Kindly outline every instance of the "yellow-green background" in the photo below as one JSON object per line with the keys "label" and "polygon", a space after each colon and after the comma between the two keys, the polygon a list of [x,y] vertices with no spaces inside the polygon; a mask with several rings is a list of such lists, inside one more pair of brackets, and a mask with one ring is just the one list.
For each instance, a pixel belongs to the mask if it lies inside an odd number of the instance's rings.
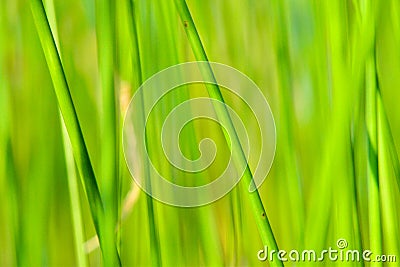
{"label": "yellow-green background", "polygon": [[[283,249],[319,249],[336,246],[337,239],[345,238],[352,249],[371,249],[374,253],[395,254],[400,262],[399,193],[400,167],[397,155],[400,150],[400,3],[395,0],[335,0],[331,1],[301,0],[194,1],[188,0],[188,5],[210,61],[227,64],[245,73],[262,89],[271,106],[277,126],[277,149],[273,167],[260,192],[278,246]],[[95,173],[102,192],[108,184],[116,184],[118,201],[115,212],[122,218],[117,224],[116,241],[122,264],[129,266],[146,266],[154,264],[154,255],[159,255],[163,266],[238,265],[252,266],[266,264],[257,260],[257,253],[263,246],[245,193],[236,189],[219,201],[202,208],[177,208],[154,202],[154,210],[150,211],[145,194],[135,187],[120,155],[118,176],[106,182],[102,179],[103,143],[102,83],[99,71],[99,59],[110,56],[98,52],[99,16],[95,6],[105,2],[114,8],[106,11],[114,22],[112,36],[104,35],[103,43],[111,46],[115,63],[111,70],[116,94],[115,111],[121,122],[128,101],[140,83],[138,65],[144,79],[169,66],[195,59],[173,0],[135,0],[129,10],[129,1],[100,1],[84,0],[57,1],[45,0],[46,13],[58,45],[66,76]],[[99,247],[86,254],[76,241],[81,230],[84,242],[95,236],[89,205],[79,177],[75,178],[78,194],[72,194],[66,170],[74,170],[65,155],[72,152],[64,143],[59,110],[48,68],[31,12],[30,1],[1,1],[0,7],[0,264],[4,266],[69,266],[78,264],[79,251],[85,256],[81,263],[93,266],[101,265],[102,259]],[[73,227],[73,213],[81,214],[82,228]],[[79,209],[71,203],[71,196],[79,197]],[[131,36],[136,30],[139,52]],[[160,247],[155,252],[150,240],[156,240]],[[159,235],[152,237],[150,228]],[[214,125],[210,132],[218,132]]]}

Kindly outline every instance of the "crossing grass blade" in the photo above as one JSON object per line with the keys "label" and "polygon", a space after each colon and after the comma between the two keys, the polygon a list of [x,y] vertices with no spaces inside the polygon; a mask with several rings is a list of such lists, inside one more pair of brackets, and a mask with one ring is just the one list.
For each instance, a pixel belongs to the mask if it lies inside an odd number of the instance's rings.
{"label": "crossing grass blade", "polygon": [[[71,96],[68,85],[54,39],[48,22],[43,4],[41,0],[32,0],[30,3],[33,16],[42,47],[52,79],[59,106],[69,135],[75,160],[88,200],[94,224],[97,232],[99,236],[101,248],[110,247],[104,243],[103,235],[105,230],[102,225],[104,221],[104,212],[103,205],[99,190],[95,176],[81,129],[73,102]],[[109,259],[118,258],[115,246],[107,251],[103,250],[103,258],[106,263]]]}

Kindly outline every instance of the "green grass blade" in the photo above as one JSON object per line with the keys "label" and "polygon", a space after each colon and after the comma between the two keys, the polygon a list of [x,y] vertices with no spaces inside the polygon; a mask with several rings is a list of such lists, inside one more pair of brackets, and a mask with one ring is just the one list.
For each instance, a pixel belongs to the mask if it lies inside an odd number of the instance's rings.
{"label": "green grass blade", "polygon": [[[139,86],[143,83],[144,78],[143,77],[142,66],[139,43],[138,38],[138,25],[137,27],[135,8],[133,1],[129,0],[125,0],[125,1],[129,16],[128,17],[129,21],[128,23],[130,38],[132,42],[133,58],[132,63],[134,64],[134,68],[137,82],[138,80]],[[152,266],[162,266],[159,236],[155,215],[155,209],[152,197],[146,194],[145,198],[146,198],[147,209],[149,228],[150,253],[151,257],[151,262]],[[147,158],[144,159],[145,171],[145,176],[148,177],[149,176],[149,172],[148,168],[149,164]],[[142,99],[141,103],[144,105],[144,98],[142,93],[141,95]],[[143,111],[143,106],[139,109]],[[143,114],[141,119],[145,119]],[[148,186],[151,188],[151,184],[145,186]],[[150,179],[146,179],[146,181],[150,181]]]}
{"label": "green grass blade", "polygon": [[399,255],[400,249],[400,244],[399,239],[391,237],[395,236],[399,236],[398,210],[396,206],[395,194],[398,189],[399,188],[393,185],[394,183],[398,184],[399,177],[395,169],[399,167],[398,161],[396,162],[392,155],[396,147],[392,147],[393,143],[391,141],[391,132],[388,126],[382,100],[380,94],[380,90],[377,93],[377,129],[378,155],[379,161],[378,168],[379,180],[382,226],[382,235],[384,242],[384,253]]}
{"label": "green grass blade", "polygon": [[290,54],[288,36],[288,31],[286,23],[288,20],[287,10],[284,1],[277,1],[274,8],[279,11],[277,16],[276,35],[277,40],[275,46],[276,54],[280,55],[277,59],[278,68],[277,77],[279,84],[279,122],[280,126],[278,147],[277,150],[284,151],[282,156],[283,160],[286,164],[283,168],[284,173],[282,178],[285,182],[286,192],[291,195],[290,202],[291,207],[288,215],[292,223],[290,233],[293,239],[298,240],[300,247],[304,244],[302,229],[304,229],[304,200],[301,188],[301,176],[296,163],[298,159],[296,154],[295,131],[294,131],[296,124],[292,91],[291,87],[293,83],[293,77],[290,61]]}
{"label": "green grass blade", "polygon": [[[18,223],[17,214],[18,207],[16,197],[15,177],[11,175],[10,167],[12,158],[9,153],[10,131],[9,97],[8,80],[6,76],[0,75],[0,113],[2,114],[2,118],[0,122],[0,157],[5,160],[0,161],[0,202],[4,203],[0,208],[0,216],[2,219],[0,235],[0,249],[4,252],[0,260],[0,264],[5,266],[18,265],[19,262],[18,257],[18,231],[17,227]],[[6,27],[0,29],[0,73],[6,73],[4,63],[6,47],[11,44],[6,40]],[[5,9],[2,2],[0,5],[0,23],[5,23]]]}
{"label": "green grass blade", "polygon": [[382,96],[379,90],[377,96],[378,113],[379,117],[378,118],[379,122],[380,138],[384,141],[389,153],[390,158],[393,168],[395,178],[398,192],[400,192],[400,163],[393,137],[385,110],[383,104]]}
{"label": "green grass blade", "polygon": [[36,27],[42,47],[48,66],[61,112],[70,138],[75,160],[88,200],[94,224],[99,237],[104,259],[111,257],[117,253],[116,249],[108,251],[104,251],[103,231],[102,224],[104,217],[104,213],[103,206],[99,190],[93,169],[90,160],[77,115],[72,99],[62,65],[50,27],[48,22],[43,4],[41,0],[30,0],[31,9]]}
{"label": "green grass blade", "polygon": [[[60,112],[60,124],[62,133],[67,174],[67,179],[69,192],[71,215],[74,232],[75,249],[78,266],[88,266],[86,253],[83,245],[85,241],[84,236],[84,229],[81,211],[82,213],[79,191],[77,181],[78,178],[76,172],[74,160],[68,133]],[[60,45],[58,33],[58,29],[56,19],[55,8],[53,0],[46,0],[44,3],[47,16],[57,49],[60,51]]]}
{"label": "green grass blade", "polygon": [[[116,96],[114,80],[114,72],[115,34],[115,20],[114,16],[115,12],[114,1],[106,0],[96,0],[96,33],[98,49],[98,57],[101,81],[102,102],[101,119],[101,167],[101,178],[100,188],[102,193],[105,213],[105,235],[104,237],[106,246],[111,246],[106,250],[112,250],[116,243],[115,227],[118,221],[118,184],[118,148],[117,144],[118,140],[119,124],[117,117]],[[120,260],[118,255],[112,254],[107,257],[106,266],[111,266],[120,265]]]}
{"label": "green grass blade", "polygon": [[72,152],[67,130],[66,131],[65,125],[62,119],[60,117],[63,136],[65,156],[67,172],[68,183],[70,199],[71,209],[72,222],[74,230],[75,252],[76,250],[77,264],[78,266],[83,267],[88,266],[86,253],[83,245],[85,241],[84,236],[82,219],[80,198],[77,181],[78,179],[75,169],[74,157]]}
{"label": "green grass blade", "polygon": [[[377,138],[377,98],[376,79],[375,60],[371,54],[366,63],[366,111],[365,115],[368,138],[368,152],[367,165],[368,193],[369,224],[370,246],[371,250],[378,254],[382,253],[381,217],[379,191],[378,153]],[[374,266],[378,266],[382,264],[374,262]]]}
{"label": "green grass blade", "polygon": [[[274,250],[278,250],[277,244],[259,194],[257,189],[253,192],[247,192],[248,186],[254,184],[252,174],[247,164],[247,166],[243,176],[244,182],[244,186],[241,182],[242,189],[246,191],[246,194],[249,198],[253,212],[260,234],[263,244]],[[208,61],[208,58],[204,48],[185,0],[175,0],[176,7],[183,22],[187,36],[196,59],[200,61]],[[221,109],[217,108],[215,110],[218,117],[221,121],[235,132],[234,127],[228,112],[225,107]],[[219,86],[215,84],[207,84],[207,90],[211,98],[214,98],[222,102],[224,102]],[[242,149],[239,150],[243,152],[232,156],[236,162],[241,162],[246,161],[245,156]],[[232,137],[232,146],[235,147],[241,148],[241,144],[237,135]],[[211,67],[209,67],[201,70],[203,74],[208,77],[214,77]],[[282,266],[282,263],[275,254],[274,259],[270,264],[273,266]]]}

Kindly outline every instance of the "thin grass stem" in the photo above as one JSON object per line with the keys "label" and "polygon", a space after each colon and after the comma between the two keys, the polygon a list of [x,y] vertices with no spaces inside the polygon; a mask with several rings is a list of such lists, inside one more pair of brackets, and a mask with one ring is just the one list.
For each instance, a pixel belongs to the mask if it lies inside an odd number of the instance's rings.
{"label": "thin grass stem", "polygon": [[[250,202],[263,244],[274,250],[279,250],[274,236],[266,213],[258,191],[257,189],[253,192],[246,192]],[[190,44],[196,59],[200,61],[208,61],[208,58],[204,48],[185,0],[175,0],[176,7],[183,23]],[[236,132],[229,114],[226,108],[220,108],[216,106],[215,110],[218,117],[223,123],[225,125],[230,128],[227,132]],[[232,147],[238,147],[240,152],[234,153],[233,157],[236,164],[247,161],[238,137],[235,133],[235,136],[231,136],[232,143]],[[207,90],[211,98],[216,99],[224,103],[224,100],[221,92],[219,86],[215,84],[206,84]],[[247,190],[249,185],[254,185],[253,177],[248,165],[246,163],[246,169],[243,176],[244,181],[244,185],[241,183],[242,190]],[[206,77],[210,77],[215,81],[214,75],[210,66],[207,68],[202,68],[202,72]],[[273,260],[269,263],[273,266],[283,266],[283,264],[275,254]],[[225,136],[228,142],[229,144],[229,137]]]}

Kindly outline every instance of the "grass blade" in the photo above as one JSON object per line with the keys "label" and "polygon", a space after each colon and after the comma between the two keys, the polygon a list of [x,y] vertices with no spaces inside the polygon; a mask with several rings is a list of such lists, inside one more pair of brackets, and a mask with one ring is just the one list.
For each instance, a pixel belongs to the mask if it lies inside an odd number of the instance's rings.
{"label": "grass blade", "polygon": [[396,207],[396,203],[395,194],[399,187],[394,186],[394,182],[398,185],[399,176],[395,169],[398,168],[399,164],[393,156],[393,150],[395,150],[391,141],[391,132],[386,121],[386,117],[379,89],[377,92],[377,131],[378,157],[379,161],[378,168],[379,179],[380,197],[382,220],[382,236],[384,243],[385,252],[397,255],[399,255],[400,249],[400,244],[398,239],[391,237],[394,236],[399,236],[399,226],[397,218],[398,214],[398,210]]}
{"label": "grass blade", "polygon": [[[253,212],[260,234],[263,244],[274,250],[278,250],[277,244],[274,236],[267,216],[259,194],[257,189],[253,193],[247,192],[245,194],[249,197]],[[185,29],[188,38],[194,54],[197,60],[202,61],[209,61],[191,15],[185,0],[175,0],[176,7],[183,22]],[[233,129],[234,133],[234,127],[227,110],[216,108],[215,110],[217,115],[224,124]],[[219,86],[215,84],[207,84],[207,90],[211,98],[214,98],[222,102],[224,102]],[[241,184],[243,190],[247,191],[249,185],[253,184],[253,177],[248,165],[247,166],[243,176],[244,182],[244,187],[242,182]],[[241,149],[242,153],[233,155],[235,162],[241,162],[246,161],[245,156],[242,149]],[[203,75],[210,77],[214,77],[211,67],[202,70]],[[275,254],[273,261],[269,262],[273,266],[282,266],[282,263]],[[239,139],[237,135],[232,137],[232,146],[241,147]],[[229,143],[228,138],[227,141]]]}
{"label": "grass blade", "polygon": [[[378,160],[377,125],[377,99],[376,78],[375,61],[372,54],[367,60],[366,65],[366,111],[365,115],[368,138],[368,152],[367,165],[368,193],[369,224],[370,246],[371,250],[378,254],[382,252],[381,220],[380,202],[379,195],[379,183]],[[374,263],[375,266],[379,266],[379,263]]]}
{"label": "grass blade", "polygon": [[67,131],[65,127],[65,124],[60,117],[62,127],[63,137],[65,154],[67,173],[70,199],[72,220],[74,230],[75,252],[76,250],[77,264],[78,266],[83,267],[88,266],[87,261],[86,255],[83,244],[85,240],[84,238],[82,218],[81,211],[81,206],[79,193],[77,181],[77,177],[75,169],[75,165],[73,156]]}
{"label": "grass blade", "polygon": [[[133,1],[129,0],[125,0],[127,8],[129,12],[129,32],[132,43],[133,54],[133,58],[132,63],[135,64],[134,69],[136,72],[136,79],[140,85],[142,84],[144,79],[143,76],[141,59],[140,50],[138,39],[138,29],[136,21],[136,15]],[[149,233],[150,248],[151,262],[153,266],[160,266],[162,265],[160,249],[160,245],[159,236],[155,215],[155,209],[152,197],[146,194],[145,198],[146,198],[147,211],[148,215]],[[145,171],[145,177],[149,177],[149,172],[148,168],[149,164],[147,158],[144,159]],[[141,95],[142,99],[141,103],[144,105],[144,98],[142,93]],[[152,188],[149,181],[147,187]],[[141,119],[145,120],[144,113]],[[143,110],[143,106],[142,106],[140,110]],[[145,180],[150,181],[150,178]]]}
{"label": "grass blade", "polygon": [[65,74],[47,18],[43,4],[41,0],[30,0],[31,10],[42,47],[48,66],[53,83],[59,106],[69,135],[76,164],[89,202],[91,213],[95,227],[99,237],[104,259],[106,263],[108,258],[117,255],[116,249],[110,249],[110,251],[104,251],[104,243],[103,238],[104,230],[102,224],[104,220],[104,214],[103,205],[94,172],[92,167],[87,149],[69,89]]}
{"label": "grass blade", "polygon": [[[105,219],[104,223],[106,237],[104,236],[106,246],[111,246],[106,250],[111,250],[116,242],[115,228],[118,221],[119,208],[118,203],[118,165],[118,134],[119,124],[117,114],[115,85],[114,80],[115,24],[114,16],[115,12],[114,1],[106,0],[96,0],[96,33],[98,49],[98,57],[101,81],[102,102],[101,123],[101,146],[102,150],[101,157],[101,188],[102,193],[105,213]],[[110,255],[107,259],[106,266],[110,266],[121,265],[120,260],[118,255]]]}

